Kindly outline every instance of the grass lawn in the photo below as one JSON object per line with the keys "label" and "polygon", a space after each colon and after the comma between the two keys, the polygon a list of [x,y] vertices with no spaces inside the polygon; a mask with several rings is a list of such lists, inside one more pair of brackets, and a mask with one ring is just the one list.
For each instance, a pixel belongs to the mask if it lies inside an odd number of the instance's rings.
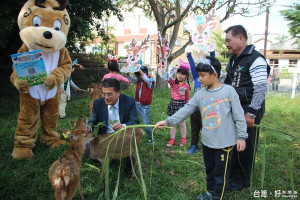
{"label": "grass lawn", "polygon": [[[273,93],[266,96],[266,112],[262,122],[263,127],[261,131],[258,150],[251,188],[238,192],[226,193],[225,199],[234,199],[238,200],[249,199],[275,199],[275,193],[280,189],[281,197],[276,199],[292,199],[281,195],[294,195],[300,196],[300,148],[299,144],[300,130],[300,98],[291,99]],[[201,151],[192,155],[187,155],[191,137],[190,132],[190,122],[188,118],[187,123],[187,137],[188,141],[186,147],[179,147],[181,133],[178,129],[176,136],[176,145],[170,148],[165,146],[170,137],[169,129],[161,130],[155,130],[154,135],[156,141],[155,145],[146,145],[147,137],[143,137],[139,150],[144,179],[147,192],[147,199],[160,200],[185,200],[196,199],[196,196],[206,190],[205,168]],[[34,158],[30,160],[12,160],[11,153],[13,149],[14,135],[18,113],[18,99],[1,99],[0,136],[0,199],[11,200],[30,200],[34,199],[43,200],[54,199],[53,190],[48,179],[48,170],[50,166],[69,146],[63,146],[53,150],[39,142],[40,134],[33,150]],[[82,159],[81,178],[81,186],[86,200],[103,199],[104,183],[100,181],[99,165],[90,160],[86,154]],[[122,167],[118,191],[118,199],[124,200],[145,199],[141,183],[136,180],[130,181],[128,176],[124,171]],[[153,124],[167,117],[166,108],[170,98],[170,91],[155,89],[150,115],[150,123]],[[88,116],[89,112],[88,105],[89,101],[87,95],[80,98],[74,98],[69,101],[67,107],[67,115],[74,119],[78,118],[83,115]],[[115,189],[118,177],[119,162],[113,162],[110,166],[110,187],[112,194]],[[67,119],[58,119],[58,133],[63,128],[71,128]],[[134,97],[134,86],[123,93]],[[73,199],[80,199],[78,191]],[[267,198],[254,198],[266,194]],[[285,134],[291,134],[298,137],[289,136]]]}

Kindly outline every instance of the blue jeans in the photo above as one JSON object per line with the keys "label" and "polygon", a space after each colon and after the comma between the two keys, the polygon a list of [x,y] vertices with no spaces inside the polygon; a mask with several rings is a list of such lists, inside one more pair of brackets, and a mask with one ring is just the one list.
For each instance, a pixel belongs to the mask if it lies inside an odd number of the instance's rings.
{"label": "blue jeans", "polygon": [[[150,109],[150,105],[141,105],[140,103],[136,102],[136,107],[137,111],[141,116],[142,120],[144,124],[149,125],[149,117]],[[152,129],[151,127],[147,127],[145,128],[148,136],[149,140],[152,140]]]}

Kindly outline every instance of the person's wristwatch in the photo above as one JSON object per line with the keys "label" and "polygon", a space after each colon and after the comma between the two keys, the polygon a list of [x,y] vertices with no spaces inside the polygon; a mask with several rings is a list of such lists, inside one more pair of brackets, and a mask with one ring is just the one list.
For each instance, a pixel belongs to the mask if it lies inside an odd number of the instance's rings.
{"label": "person's wristwatch", "polygon": [[256,115],[248,112],[246,113],[249,117],[250,115],[250,118],[255,119],[256,117]]}

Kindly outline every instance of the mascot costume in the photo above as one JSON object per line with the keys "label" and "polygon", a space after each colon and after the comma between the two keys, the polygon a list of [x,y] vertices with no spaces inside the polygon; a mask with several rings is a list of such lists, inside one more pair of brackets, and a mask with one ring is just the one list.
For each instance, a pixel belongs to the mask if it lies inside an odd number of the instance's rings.
{"label": "mascot costume", "polygon": [[60,140],[60,136],[56,131],[59,112],[60,85],[65,82],[71,73],[72,61],[65,46],[70,24],[70,18],[66,10],[67,0],[28,0],[24,5],[19,14],[18,19],[18,25],[20,29],[20,36],[23,44],[17,52],[20,53],[41,49],[43,54],[43,58],[48,77],[43,84],[29,87],[27,80],[18,80],[17,74],[13,65],[13,72],[11,76],[11,81],[18,90],[20,97],[20,111],[17,122],[18,122],[15,132],[14,148],[12,154],[13,159],[31,159],[33,156],[32,148],[33,150],[38,134],[39,119],[41,119],[41,132],[42,130],[41,142],[54,148],[54,147],[65,144],[65,140]]}

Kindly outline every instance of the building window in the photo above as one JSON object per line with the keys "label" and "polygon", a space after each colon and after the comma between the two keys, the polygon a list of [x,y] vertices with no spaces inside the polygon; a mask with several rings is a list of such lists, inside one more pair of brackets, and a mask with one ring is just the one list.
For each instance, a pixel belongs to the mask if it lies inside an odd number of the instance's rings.
{"label": "building window", "polygon": [[278,59],[270,59],[269,64],[271,67],[278,66]]}
{"label": "building window", "polygon": [[128,35],[131,34],[131,29],[124,29],[124,35]]}
{"label": "building window", "polygon": [[138,22],[138,27],[147,27],[147,20],[146,16],[142,15],[139,15]]}
{"label": "building window", "polygon": [[136,22],[135,21],[135,20],[134,16],[128,16],[124,17],[123,23],[123,27],[126,28],[132,28]]}
{"label": "building window", "polygon": [[178,38],[175,42],[176,47],[177,46],[181,46],[181,40],[178,40]]}
{"label": "building window", "polygon": [[297,61],[299,60],[289,60],[289,67],[297,67]]}
{"label": "building window", "polygon": [[140,34],[146,34],[147,32],[147,28],[140,28],[139,31]]}

